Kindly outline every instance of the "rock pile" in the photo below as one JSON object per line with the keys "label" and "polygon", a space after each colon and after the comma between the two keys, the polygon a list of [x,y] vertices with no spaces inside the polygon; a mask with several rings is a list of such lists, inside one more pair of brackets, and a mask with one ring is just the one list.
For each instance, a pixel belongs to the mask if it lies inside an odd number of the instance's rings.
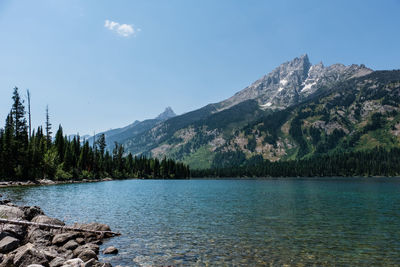
{"label": "rock pile", "polygon": [[[7,224],[0,224],[0,267],[26,266],[33,267],[108,267],[112,264],[98,262],[99,247],[105,237],[104,234],[100,234],[85,232],[66,231],[62,229],[43,229],[36,226],[30,226]],[[36,223],[56,225],[65,225],[62,221],[46,216],[39,206],[26,206],[22,207],[14,205],[8,201],[0,201],[0,218],[9,220],[28,221]],[[110,231],[110,227],[104,224],[97,223],[81,224],[75,223],[73,227],[79,229],[97,231]],[[109,253],[118,253],[117,248],[111,247],[105,250]]]}

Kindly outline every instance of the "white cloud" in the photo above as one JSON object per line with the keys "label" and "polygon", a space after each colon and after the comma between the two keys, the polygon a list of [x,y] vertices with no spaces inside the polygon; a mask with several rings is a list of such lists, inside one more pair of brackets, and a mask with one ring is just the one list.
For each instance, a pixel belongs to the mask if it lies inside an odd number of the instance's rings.
{"label": "white cloud", "polygon": [[120,35],[124,37],[128,37],[132,35],[136,36],[136,33],[141,31],[141,29],[137,29],[133,27],[135,26],[128,24],[120,24],[120,23],[108,20],[105,20],[105,22],[104,27],[110,30],[115,32]]}

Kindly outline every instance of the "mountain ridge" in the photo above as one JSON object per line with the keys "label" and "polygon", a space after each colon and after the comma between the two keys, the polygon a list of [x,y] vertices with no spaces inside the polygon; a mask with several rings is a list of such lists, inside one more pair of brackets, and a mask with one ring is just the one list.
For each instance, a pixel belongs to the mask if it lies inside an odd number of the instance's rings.
{"label": "mountain ridge", "polygon": [[114,143],[123,143],[125,139],[130,138],[147,130],[152,128],[157,124],[174,117],[177,116],[171,107],[167,106],[165,110],[153,119],[149,119],[142,121],[136,120],[131,124],[124,127],[113,129],[98,133],[94,136],[86,137],[90,144],[91,144],[103,134],[105,135],[106,145],[107,143],[107,149],[110,150],[114,147]]}
{"label": "mountain ridge", "polygon": [[[371,123],[373,117],[364,115],[355,120],[352,112],[362,112],[361,106],[373,107],[374,114],[379,106],[385,110],[397,111],[398,107],[387,99],[390,96],[396,99],[396,94],[386,88],[393,83],[388,77],[400,80],[400,74],[395,71],[387,73],[374,71],[362,65],[351,65],[335,64],[325,67],[322,62],[315,65],[310,64],[307,54],[282,64],[233,96],[220,102],[207,105],[199,109],[162,121],[132,137],[128,137],[122,142],[127,153],[148,155],[161,158],[165,156],[183,161],[193,168],[202,168],[217,167],[226,162],[238,163],[258,157],[272,161],[298,159],[319,153],[332,153],[341,149],[357,150],[367,145],[364,141],[365,136],[355,142],[364,142],[363,145],[343,147],[347,137],[353,135],[364,135],[361,125]],[[358,89],[369,83],[370,78],[377,81],[369,86],[380,89],[370,94],[379,98],[371,100],[359,99],[362,95]],[[305,112],[299,110],[302,105],[309,105],[308,110],[316,109],[315,118],[296,116]],[[398,146],[398,141],[385,138],[375,144]],[[390,108],[382,104],[384,98],[392,104]],[[325,104],[307,104],[313,101],[323,101]],[[342,101],[353,108],[337,105]],[[319,132],[320,144],[313,139]],[[389,136],[389,131],[385,128],[384,135]],[[349,121],[345,117],[351,115],[353,119]],[[384,113],[382,117],[390,116]],[[367,86],[366,91],[372,89]]]}

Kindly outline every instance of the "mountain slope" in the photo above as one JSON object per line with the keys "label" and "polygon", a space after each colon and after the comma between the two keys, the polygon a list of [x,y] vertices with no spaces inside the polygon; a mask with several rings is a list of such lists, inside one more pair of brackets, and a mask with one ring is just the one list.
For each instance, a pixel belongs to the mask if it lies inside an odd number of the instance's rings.
{"label": "mountain slope", "polygon": [[[400,71],[378,71],[360,78],[354,78],[338,84],[331,88],[326,89],[314,98],[298,105],[287,109],[278,111],[244,127],[236,132],[234,136],[219,148],[211,166],[218,167],[228,166],[232,164],[240,164],[254,157],[261,156],[272,161],[290,159],[299,159],[318,155],[339,153],[351,151],[369,150],[378,147],[386,149],[400,146],[400,115],[399,111],[400,95]],[[234,154],[236,160],[231,159]]]}
{"label": "mountain slope", "polygon": [[[115,142],[119,143],[123,143],[127,139],[132,138],[144,132],[149,130],[158,124],[164,121],[176,116],[175,112],[173,111],[171,107],[167,107],[164,111],[155,118],[142,121],[137,120],[131,124],[127,126],[121,128],[113,129],[97,134],[96,135],[96,140],[100,135],[104,134],[106,139],[107,148],[110,150],[114,147]],[[88,138],[89,143],[93,143],[94,139],[93,137]]]}
{"label": "mountain slope", "polygon": [[[248,87],[226,100],[170,119],[156,125],[150,129],[125,140],[123,144],[126,150],[135,154],[146,154],[158,157],[166,156],[183,161],[193,168],[206,168],[253,160],[261,157],[273,161],[308,157],[316,153],[333,153],[344,150],[366,149],[374,145],[397,146],[397,139],[391,137],[394,133],[387,130],[388,126],[387,122],[378,125],[385,128],[379,138],[371,133],[363,133],[363,125],[374,124],[378,115],[371,116],[378,107],[393,112],[399,108],[392,103],[396,97],[396,92],[388,89],[391,85],[396,87],[396,79],[400,80],[398,72],[374,72],[362,65],[346,66],[339,64],[326,67],[321,63],[313,66],[306,55],[288,62],[283,64]],[[382,114],[382,118],[395,119],[386,114]],[[370,113],[361,110],[373,109]],[[354,135],[353,142],[348,138]],[[363,95],[367,91],[371,93]]]}

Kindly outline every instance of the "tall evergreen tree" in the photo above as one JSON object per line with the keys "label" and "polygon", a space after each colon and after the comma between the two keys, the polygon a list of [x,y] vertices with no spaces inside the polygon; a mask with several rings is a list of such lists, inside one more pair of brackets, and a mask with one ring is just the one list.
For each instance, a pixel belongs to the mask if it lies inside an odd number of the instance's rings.
{"label": "tall evergreen tree", "polygon": [[14,179],[15,178],[15,174],[14,169],[16,166],[17,154],[16,156],[15,150],[16,146],[15,145],[14,128],[13,117],[11,111],[10,114],[7,116],[6,121],[3,140],[3,157],[6,161],[7,159],[7,164],[4,165],[4,173],[5,177]]}
{"label": "tall evergreen tree", "polygon": [[105,133],[101,134],[98,140],[96,141],[98,145],[100,154],[103,158],[106,146],[105,134],[103,134]]}
{"label": "tall evergreen tree", "polygon": [[60,161],[63,162],[65,151],[65,144],[64,139],[62,126],[60,125],[59,124],[59,129],[57,130],[55,138],[55,142],[54,143],[57,149],[58,155]]}

